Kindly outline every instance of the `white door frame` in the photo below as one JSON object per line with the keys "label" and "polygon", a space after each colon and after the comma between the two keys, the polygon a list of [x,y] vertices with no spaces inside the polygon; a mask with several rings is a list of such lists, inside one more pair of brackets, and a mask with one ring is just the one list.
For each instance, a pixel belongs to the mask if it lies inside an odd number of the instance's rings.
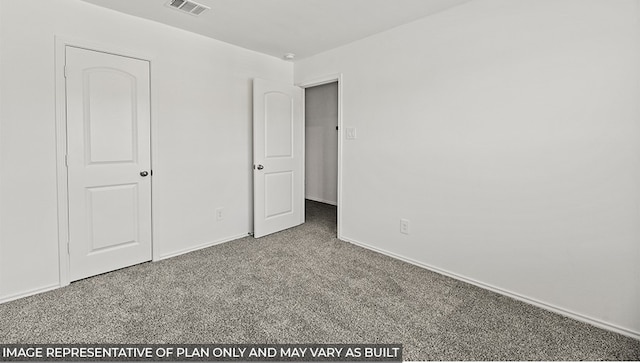
{"label": "white door frame", "polygon": [[[55,35],[55,108],[56,130],[56,161],[57,183],[59,266],[59,285],[62,287],[70,284],[68,245],[69,245],[69,230],[68,177],[66,162],[67,144],[66,99],[65,61],[66,47],[70,46],[105,53],[148,61],[150,66],[151,122],[151,170],[155,170],[157,163],[153,156],[157,154],[157,121],[155,115],[157,115],[157,92],[153,80],[153,58],[139,52],[133,51],[116,46],[105,44],[97,44],[87,40],[64,37]],[[159,252],[154,242],[155,227],[153,222],[154,206],[153,179],[151,180],[151,198],[152,202],[151,221],[152,227],[151,240],[153,261],[159,260]]]}
{"label": "white door frame", "polygon": [[[342,155],[344,137],[342,100],[343,96],[343,77],[342,73],[339,73],[303,81],[297,85],[305,90],[303,94],[303,117],[305,110],[304,111],[306,93],[306,88],[309,88],[335,82],[338,82],[338,128],[339,134],[338,143],[338,156],[337,189],[337,238],[342,240],[341,228],[342,222],[342,183],[343,153]],[[306,139],[304,144],[306,148]],[[306,126],[306,119],[304,123]]]}

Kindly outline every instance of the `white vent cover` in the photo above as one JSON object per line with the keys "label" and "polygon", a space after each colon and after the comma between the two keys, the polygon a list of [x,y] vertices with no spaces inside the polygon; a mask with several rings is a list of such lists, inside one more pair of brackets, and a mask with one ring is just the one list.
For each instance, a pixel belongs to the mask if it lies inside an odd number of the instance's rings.
{"label": "white vent cover", "polygon": [[201,14],[205,11],[211,9],[208,7],[189,0],[171,0],[167,5],[172,8],[179,10],[192,15],[197,16]]}

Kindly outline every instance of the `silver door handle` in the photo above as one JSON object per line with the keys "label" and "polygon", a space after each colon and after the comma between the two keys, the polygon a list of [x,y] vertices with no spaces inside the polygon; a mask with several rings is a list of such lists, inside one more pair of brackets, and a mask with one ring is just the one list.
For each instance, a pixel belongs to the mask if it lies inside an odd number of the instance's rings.
{"label": "silver door handle", "polygon": [[262,165],[258,165],[257,168],[259,170],[263,170],[264,168],[264,166]]}
{"label": "silver door handle", "polygon": [[146,171],[141,171],[140,174],[140,176],[145,177],[149,175],[150,174]]}

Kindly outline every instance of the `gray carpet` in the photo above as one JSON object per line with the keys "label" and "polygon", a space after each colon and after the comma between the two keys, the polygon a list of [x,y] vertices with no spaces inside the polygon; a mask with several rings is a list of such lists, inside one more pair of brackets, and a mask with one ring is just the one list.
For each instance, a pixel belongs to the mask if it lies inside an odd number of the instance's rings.
{"label": "gray carpet", "polygon": [[76,282],[67,287],[0,305],[0,343],[403,343],[405,360],[640,360],[640,341],[602,330],[335,239],[336,212],[334,207],[307,201],[307,224],[257,240],[249,237],[159,262],[143,264]]}

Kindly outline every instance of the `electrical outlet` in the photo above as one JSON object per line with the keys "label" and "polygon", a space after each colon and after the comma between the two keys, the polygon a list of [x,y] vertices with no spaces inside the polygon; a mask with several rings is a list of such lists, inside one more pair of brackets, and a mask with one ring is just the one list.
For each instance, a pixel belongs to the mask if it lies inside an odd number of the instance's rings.
{"label": "electrical outlet", "polygon": [[219,221],[223,220],[224,218],[224,210],[223,208],[220,208],[216,209],[216,220]]}
{"label": "electrical outlet", "polygon": [[402,234],[406,234],[408,235],[410,231],[410,221],[406,219],[401,219],[400,222],[400,231]]}

